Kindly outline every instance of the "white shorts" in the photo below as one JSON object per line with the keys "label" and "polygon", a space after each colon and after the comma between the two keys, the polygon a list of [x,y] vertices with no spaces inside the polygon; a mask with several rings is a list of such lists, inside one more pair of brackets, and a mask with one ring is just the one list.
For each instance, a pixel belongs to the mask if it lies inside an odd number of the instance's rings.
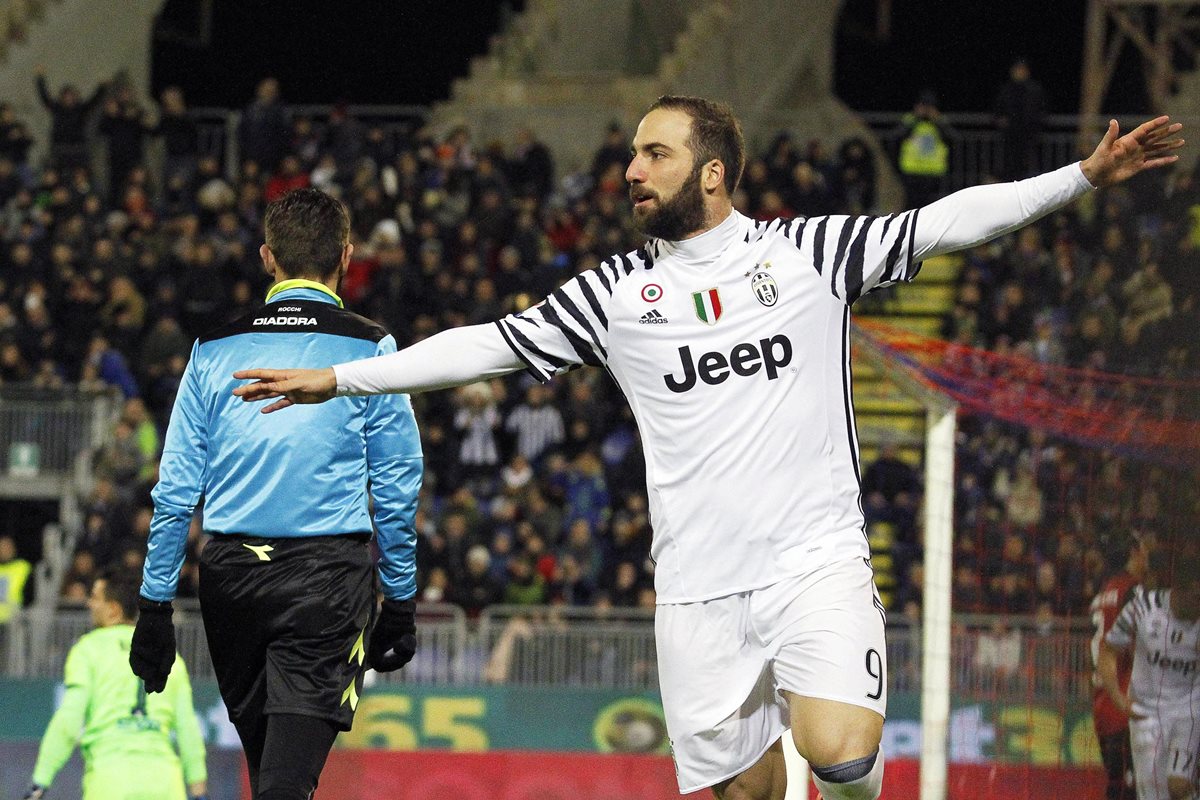
{"label": "white shorts", "polygon": [[827,565],[805,575],[786,579],[768,587],[701,602],[658,605],[656,612],[656,637],[661,695],[681,793],[693,792],[736,776],[754,764],[791,724],[782,691],[866,707],[884,715],[887,695],[884,613],[873,582],[872,570],[864,559],[856,558]]}
{"label": "white shorts", "polygon": [[1137,796],[1138,800],[1169,800],[1168,779],[1172,777],[1185,779],[1195,783],[1197,779],[1197,755],[1200,751],[1200,723],[1187,712],[1183,715],[1162,715],[1130,720],[1131,747]]}

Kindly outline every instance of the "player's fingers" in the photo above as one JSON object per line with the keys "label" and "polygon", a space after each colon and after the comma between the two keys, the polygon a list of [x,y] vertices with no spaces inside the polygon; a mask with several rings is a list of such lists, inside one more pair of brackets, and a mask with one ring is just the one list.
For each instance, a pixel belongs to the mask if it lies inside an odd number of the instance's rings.
{"label": "player's fingers", "polygon": [[1102,147],[1110,147],[1118,137],[1119,133],[1119,125],[1116,119],[1110,119],[1108,125],[1107,129],[1103,137],[1101,144]]}
{"label": "player's fingers", "polygon": [[287,378],[287,371],[274,369],[252,368],[245,370],[238,370],[233,373],[233,377],[240,380],[256,380],[269,382]]}
{"label": "player's fingers", "polygon": [[269,392],[273,391],[270,387],[272,384],[268,381],[259,380],[255,382],[236,387],[232,390],[234,395],[248,399],[263,399]]}
{"label": "player's fingers", "polygon": [[1163,115],[1154,119],[1146,121],[1134,129],[1131,134],[1136,140],[1141,141],[1148,135],[1154,131],[1167,125],[1170,121],[1169,115]]}
{"label": "player's fingers", "polygon": [[1149,152],[1156,152],[1175,149],[1182,147],[1185,143],[1185,139],[1175,139],[1173,140],[1157,142],[1145,148]]}
{"label": "player's fingers", "polygon": [[1182,123],[1176,123],[1169,125],[1160,127],[1147,134],[1147,141],[1156,141],[1178,133],[1183,129]]}
{"label": "player's fingers", "polygon": [[1158,158],[1150,159],[1143,162],[1142,169],[1151,169],[1169,165],[1178,161],[1180,156],[1172,155]]}
{"label": "player's fingers", "polygon": [[266,414],[272,413],[276,411],[284,409],[294,405],[293,401],[285,397],[270,405],[262,409],[261,413]]}

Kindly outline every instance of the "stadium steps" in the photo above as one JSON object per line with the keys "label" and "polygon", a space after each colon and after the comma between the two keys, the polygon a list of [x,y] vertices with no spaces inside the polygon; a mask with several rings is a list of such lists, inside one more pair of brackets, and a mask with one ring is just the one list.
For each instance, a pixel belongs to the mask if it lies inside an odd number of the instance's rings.
{"label": "stadium steps", "polygon": [[741,118],[750,149],[761,151],[781,129],[801,140],[820,138],[834,151],[840,142],[852,136],[862,137],[877,157],[879,201],[889,207],[899,206],[902,194],[893,169],[874,132],[833,93],[833,54],[842,0],[697,0],[691,3],[599,3],[594,0],[529,0],[502,33],[493,37],[487,53],[472,60],[467,76],[452,84],[450,98],[434,107],[430,126],[435,135],[467,123],[478,141],[509,141],[519,128],[530,128],[552,150],[559,175],[587,168],[608,124],[615,121],[631,132],[647,106],[662,94],[687,93],[729,102]]}
{"label": "stadium steps", "polygon": [[[875,366],[860,357],[852,362],[853,392],[862,464],[870,464],[888,444],[899,448],[899,456],[908,463],[918,465],[922,458],[926,411],[920,403],[904,393]],[[897,328],[932,337],[939,336],[944,315],[952,309],[962,261],[960,256],[944,256],[926,261],[914,283],[901,284],[883,291],[881,297],[867,299],[856,316],[881,322]]]}

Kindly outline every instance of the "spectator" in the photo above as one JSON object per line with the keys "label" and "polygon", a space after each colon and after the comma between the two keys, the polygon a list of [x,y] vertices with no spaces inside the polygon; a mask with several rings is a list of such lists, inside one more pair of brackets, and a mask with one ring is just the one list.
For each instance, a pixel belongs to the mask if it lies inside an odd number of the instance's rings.
{"label": "spectator", "polygon": [[552,396],[550,390],[539,384],[533,384],[526,390],[525,401],[510,412],[505,423],[505,429],[516,438],[516,452],[532,464],[537,463],[544,452],[562,442],[565,435],[562,415],[558,408],[547,403]]}
{"label": "spectator", "polygon": [[288,112],[281,100],[279,81],[271,76],[259,81],[254,99],[243,111],[238,130],[240,153],[242,160],[252,162],[262,171],[273,171],[286,151],[290,135]]}
{"label": "spectator", "polygon": [[171,204],[183,203],[187,194],[192,190],[199,152],[199,128],[188,112],[181,89],[176,86],[168,86],[161,92],[159,118],[153,133],[162,138],[164,153],[162,168],[162,181],[165,194]]}
{"label": "spectator", "polygon": [[509,572],[509,579],[504,594],[504,603],[512,605],[541,605],[546,599],[546,582],[542,575],[535,569],[533,560],[528,554],[521,554],[511,559],[508,564]]}
{"label": "spectator", "polygon": [[145,138],[154,130],[146,121],[143,109],[136,99],[132,87],[123,83],[117,87],[114,95],[105,101],[99,129],[108,139],[108,195],[110,199],[121,197],[126,189],[131,172],[143,162]]}
{"label": "spectator", "polygon": [[63,170],[88,166],[89,159],[86,129],[89,115],[107,89],[107,82],[99,83],[91,96],[84,100],[74,85],[66,84],[61,87],[57,98],[52,98],[47,86],[45,66],[37,65],[34,71],[39,98],[51,115],[50,154],[52,165]]}
{"label": "spectator", "polygon": [[1023,58],[1019,58],[1010,66],[1009,81],[1000,88],[994,103],[995,125],[1002,131],[1004,147],[1003,169],[1001,177],[1005,180],[1015,180],[1027,177],[1039,171],[1038,150],[1046,105],[1044,91],[1040,83],[1032,78],[1028,62]]}
{"label": "spectator", "polygon": [[500,601],[504,591],[490,571],[491,555],[484,545],[473,545],[467,552],[465,562],[465,573],[451,588],[450,601],[462,607],[467,613],[468,617],[474,619],[478,617],[482,609]]}
{"label": "spectator", "polygon": [[279,169],[267,180],[263,193],[264,202],[270,203],[279,199],[289,192],[294,190],[308,187],[311,183],[309,175],[302,171],[300,161],[295,155],[285,155],[279,163]]}
{"label": "spectator", "polygon": [[8,624],[27,602],[28,578],[32,570],[32,566],[29,561],[19,556],[15,541],[11,535],[0,535],[0,624]]}
{"label": "spectator", "polygon": [[517,132],[513,157],[510,163],[511,183],[518,194],[542,200],[549,196],[554,187],[554,164],[549,149],[537,139],[529,127],[521,127]]}
{"label": "spectator", "polygon": [[994,620],[988,630],[980,633],[976,641],[973,662],[973,666],[986,685],[1005,685],[1011,683],[1019,673],[1022,662],[1022,636],[1019,630],[1007,624],[1003,618],[998,616]]}
{"label": "spectator", "polygon": [[491,388],[487,383],[476,383],[459,390],[459,407],[454,418],[454,426],[462,435],[459,453],[459,460],[465,475],[477,479],[486,479],[499,460],[499,450],[495,434],[502,421]]}
{"label": "spectator", "polygon": [[949,130],[942,121],[935,94],[929,90],[924,90],[919,95],[912,111],[902,119],[903,136],[900,143],[899,169],[905,190],[907,207],[914,208],[926,205],[940,197],[945,191],[945,181],[949,168]]}

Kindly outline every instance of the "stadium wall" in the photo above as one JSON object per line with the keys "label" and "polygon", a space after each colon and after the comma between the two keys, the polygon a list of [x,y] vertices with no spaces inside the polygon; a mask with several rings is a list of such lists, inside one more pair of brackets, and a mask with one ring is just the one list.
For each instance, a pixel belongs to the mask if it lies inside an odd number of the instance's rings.
{"label": "stadium wall", "polygon": [[18,118],[27,121],[39,147],[45,147],[51,118],[38,99],[32,75],[37,64],[46,66],[48,84],[53,96],[64,83],[74,84],[86,98],[98,84],[122,72],[141,97],[149,92],[151,41],[154,21],[164,0],[60,0],[45,5],[44,15],[27,26],[22,40],[10,42],[0,73],[0,96],[12,104]]}
{"label": "stadium wall", "polygon": [[[659,699],[655,693],[553,686],[425,687],[394,684],[369,687],[359,701],[354,729],[340,738],[325,774],[317,800],[357,800],[374,797],[470,800],[521,800],[559,798],[566,800],[658,800],[677,796]],[[950,798],[995,798],[1085,796],[1102,783],[1088,703],[1073,702],[1058,706],[959,701],[952,708],[950,732]],[[40,738],[62,688],[53,680],[0,680],[0,792],[12,797],[26,787]],[[209,748],[211,800],[247,797],[238,742],[214,683],[202,681],[195,686],[196,707]],[[918,694],[902,693],[891,696],[882,744],[889,757],[885,797],[916,797],[921,731]],[[78,797],[78,757],[55,783],[55,797],[66,800]]]}

